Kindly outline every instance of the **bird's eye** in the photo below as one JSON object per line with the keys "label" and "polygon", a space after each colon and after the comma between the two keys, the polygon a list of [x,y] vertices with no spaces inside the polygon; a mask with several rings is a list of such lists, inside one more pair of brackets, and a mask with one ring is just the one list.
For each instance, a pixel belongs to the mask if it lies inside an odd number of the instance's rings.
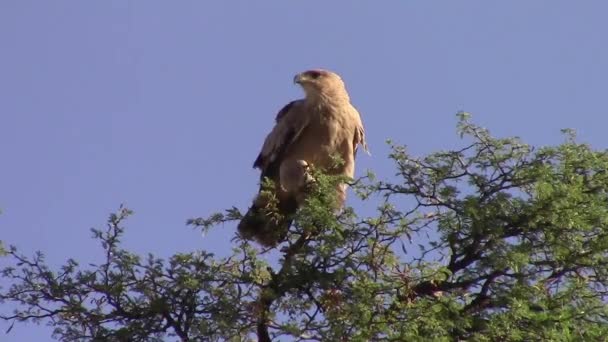
{"label": "bird's eye", "polygon": [[321,73],[317,71],[310,71],[309,74],[310,77],[314,79],[316,79],[320,77],[321,75]]}

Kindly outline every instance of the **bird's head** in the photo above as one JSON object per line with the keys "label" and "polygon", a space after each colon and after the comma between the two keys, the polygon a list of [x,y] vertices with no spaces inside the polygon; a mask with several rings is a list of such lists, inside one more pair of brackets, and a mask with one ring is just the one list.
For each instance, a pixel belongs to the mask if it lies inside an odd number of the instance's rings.
{"label": "bird's head", "polygon": [[295,75],[294,82],[300,85],[303,89],[308,97],[334,97],[339,96],[348,98],[344,83],[339,75],[331,71],[320,69],[312,69]]}

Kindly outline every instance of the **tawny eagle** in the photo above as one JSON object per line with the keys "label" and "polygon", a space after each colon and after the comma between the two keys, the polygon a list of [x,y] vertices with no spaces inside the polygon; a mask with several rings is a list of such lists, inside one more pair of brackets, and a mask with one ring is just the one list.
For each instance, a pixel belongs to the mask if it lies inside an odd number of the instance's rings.
{"label": "tawny eagle", "polygon": [[[293,101],[284,106],[276,116],[275,125],[266,138],[259,154],[253,165],[261,170],[261,180],[267,177],[274,182],[274,193],[280,217],[269,215],[262,209],[269,203],[268,196],[261,196],[261,188],[252,205],[237,227],[243,238],[253,239],[265,246],[273,246],[284,236],[291,222],[291,217],[304,197],[304,189],[311,178],[307,171],[311,165],[322,170],[328,174],[341,175],[353,178],[355,169],[355,156],[359,145],[367,151],[364,128],[359,113],[351,103],[344,83],[340,76],[328,70],[314,69],[297,74],[294,78],[294,82],[300,85],[305,93],[305,98]],[[342,185],[337,188],[338,206],[342,206],[346,196],[346,185]],[[335,160],[336,155],[342,159],[343,163],[336,167]]]}

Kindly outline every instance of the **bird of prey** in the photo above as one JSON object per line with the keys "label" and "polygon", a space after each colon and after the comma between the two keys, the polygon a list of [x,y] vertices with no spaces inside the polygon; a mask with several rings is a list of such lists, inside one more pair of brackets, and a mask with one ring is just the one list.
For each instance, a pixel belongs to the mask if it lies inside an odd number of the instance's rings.
{"label": "bird of prey", "polygon": [[[259,154],[252,166],[261,170],[261,181],[267,178],[273,181],[276,207],[281,215],[278,219],[264,213],[263,209],[269,202],[268,196],[263,196],[262,187],[248,211],[238,225],[238,230],[243,238],[252,239],[267,247],[276,245],[285,235],[291,222],[290,216],[294,214],[302,200],[306,186],[312,180],[308,171],[311,166],[333,175],[342,175],[353,178],[355,167],[355,155],[360,145],[367,151],[364,128],[359,113],[352,105],[344,83],[340,76],[328,70],[314,69],[297,74],[293,80],[303,88],[306,97],[288,103],[276,114],[275,125],[266,138]],[[340,208],[343,204],[346,196],[346,185],[342,185],[336,190]],[[340,166],[335,166],[335,155],[339,156],[343,162]]]}

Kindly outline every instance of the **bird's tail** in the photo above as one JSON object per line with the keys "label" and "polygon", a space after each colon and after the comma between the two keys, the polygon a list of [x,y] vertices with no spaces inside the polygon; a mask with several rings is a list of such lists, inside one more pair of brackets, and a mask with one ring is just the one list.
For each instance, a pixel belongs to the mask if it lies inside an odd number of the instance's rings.
{"label": "bird's tail", "polygon": [[273,201],[260,192],[246,214],[239,223],[237,228],[241,236],[245,239],[254,240],[266,247],[273,247],[285,238],[290,225],[293,219],[293,215],[297,209],[297,202],[294,198],[277,199]]}

